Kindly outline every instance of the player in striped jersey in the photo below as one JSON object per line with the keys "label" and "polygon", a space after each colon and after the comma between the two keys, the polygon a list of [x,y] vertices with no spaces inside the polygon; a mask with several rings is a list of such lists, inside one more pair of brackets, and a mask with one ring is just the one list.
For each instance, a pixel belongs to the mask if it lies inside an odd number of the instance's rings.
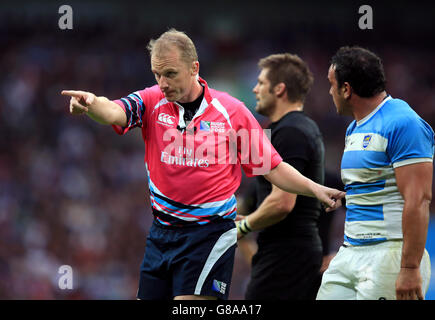
{"label": "player in striped jersey", "polygon": [[85,114],[100,123],[113,125],[117,133],[123,134],[136,127],[140,127],[145,145],[145,162],[152,206],[155,219],[148,235],[143,262],[141,268],[137,297],[141,299],[227,299],[231,280],[237,236],[234,220],[236,216],[236,203],[234,193],[241,183],[241,167],[247,175],[263,175],[283,190],[318,198],[331,209],[338,207],[344,192],[322,186],[306,178],[291,166],[284,163],[267,138],[259,124],[243,103],[225,93],[209,88],[207,82],[199,77],[199,62],[194,44],[186,34],[175,30],[170,30],[149,43],[152,71],[157,82],[155,86],[140,90],[114,101],[83,91],[63,91],[63,95],[71,95],[70,110],[72,114]]}
{"label": "player in striped jersey", "polygon": [[430,279],[430,261],[425,246],[429,215],[433,169],[432,165],[434,150],[434,133],[431,127],[403,100],[393,98],[385,92],[385,78],[381,60],[370,51],[357,47],[342,47],[332,59],[328,75],[331,86],[330,92],[339,114],[352,115],[355,119],[349,126],[346,133],[345,146],[341,166],[342,179],[345,185],[347,214],[346,212],[344,243],[324,274],[317,299],[423,299]]}

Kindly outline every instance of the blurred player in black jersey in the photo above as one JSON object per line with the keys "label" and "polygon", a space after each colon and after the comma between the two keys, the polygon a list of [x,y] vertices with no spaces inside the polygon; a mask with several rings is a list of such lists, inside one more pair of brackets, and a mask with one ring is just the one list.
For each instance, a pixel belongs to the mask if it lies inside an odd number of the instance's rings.
{"label": "blurred player in black jersey", "polygon": [[[285,192],[273,185],[263,177],[256,177],[256,187],[257,209],[237,222],[239,240],[250,231],[260,230],[257,238],[258,250],[252,259],[252,272],[245,299],[314,300],[319,286],[319,271],[322,264],[322,245],[318,229],[319,217],[322,210],[320,202],[316,199]],[[253,90],[257,100],[256,111],[270,119],[271,142],[283,159],[304,175],[320,184],[324,184],[324,147],[322,136],[316,123],[303,112],[305,98],[313,83],[313,77],[305,62],[296,55],[287,54],[274,54],[260,60],[259,65],[261,71],[258,77],[258,82]]]}

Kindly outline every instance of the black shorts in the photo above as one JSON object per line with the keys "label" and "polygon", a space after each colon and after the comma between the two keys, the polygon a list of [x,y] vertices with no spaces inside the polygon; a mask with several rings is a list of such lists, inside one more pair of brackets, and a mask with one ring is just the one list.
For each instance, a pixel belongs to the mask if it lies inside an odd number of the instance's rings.
{"label": "black shorts", "polygon": [[320,267],[321,267],[323,255],[321,247],[308,247],[267,245],[261,247],[257,253],[253,256],[251,278],[247,288],[245,298],[249,300],[315,300],[321,281]]}
{"label": "black shorts", "polygon": [[237,231],[233,219],[199,226],[177,227],[166,227],[154,222],[147,239],[144,258],[140,270],[140,277],[137,298],[149,300],[165,300],[181,295],[192,295],[215,296],[220,299],[228,299],[234,262],[235,251],[237,240]]}

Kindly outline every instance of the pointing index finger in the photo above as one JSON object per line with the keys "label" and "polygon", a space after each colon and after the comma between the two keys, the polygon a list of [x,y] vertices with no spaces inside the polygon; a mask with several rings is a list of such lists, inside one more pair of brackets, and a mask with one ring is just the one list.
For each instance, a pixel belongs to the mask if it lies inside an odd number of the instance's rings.
{"label": "pointing index finger", "polygon": [[80,98],[84,96],[84,92],[80,91],[72,90],[64,90],[60,93],[63,95],[69,96],[77,98]]}

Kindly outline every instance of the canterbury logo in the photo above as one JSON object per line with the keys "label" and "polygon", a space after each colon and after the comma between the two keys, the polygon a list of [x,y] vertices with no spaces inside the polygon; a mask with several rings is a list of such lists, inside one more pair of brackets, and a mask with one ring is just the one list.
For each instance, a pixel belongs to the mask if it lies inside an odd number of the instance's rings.
{"label": "canterbury logo", "polygon": [[164,113],[160,113],[158,116],[158,121],[159,121],[165,124],[170,124],[168,125],[174,124],[174,119],[175,117]]}

